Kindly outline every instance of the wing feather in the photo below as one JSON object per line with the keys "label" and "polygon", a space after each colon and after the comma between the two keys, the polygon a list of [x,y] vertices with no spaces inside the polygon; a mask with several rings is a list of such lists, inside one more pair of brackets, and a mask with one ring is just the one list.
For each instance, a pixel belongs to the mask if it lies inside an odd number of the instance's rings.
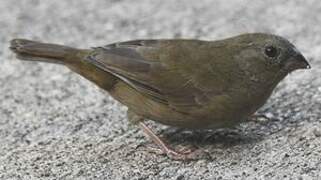
{"label": "wing feather", "polygon": [[[166,56],[161,56],[167,44],[172,42],[169,40],[137,40],[133,41],[112,44],[102,47],[95,48],[95,50],[87,57],[87,61],[104,70],[114,75],[128,84],[141,93],[157,101],[175,108],[184,107],[193,107],[200,106],[207,101],[207,97],[201,89],[197,87],[194,83],[195,80],[187,74],[179,74],[180,70],[176,71],[174,70],[180,67],[176,65],[172,68],[171,63],[176,63],[169,60],[170,58]],[[171,76],[175,76],[175,81],[172,80]]]}

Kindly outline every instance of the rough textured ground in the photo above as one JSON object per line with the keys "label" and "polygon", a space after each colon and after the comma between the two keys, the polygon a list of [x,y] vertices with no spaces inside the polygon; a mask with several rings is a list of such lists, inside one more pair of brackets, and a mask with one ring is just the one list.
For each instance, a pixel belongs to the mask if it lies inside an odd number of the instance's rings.
{"label": "rough textured ground", "polygon": [[[1,0],[0,5],[0,123],[0,179],[156,179],[175,179],[179,180],[192,179],[321,179],[321,173],[321,4],[318,0],[302,1],[260,1],[240,0],[235,1],[189,0],[182,1],[148,0],[137,1],[51,0]],[[158,132],[175,145],[193,145],[208,151],[209,156],[196,161],[186,162],[173,161],[165,157],[149,153],[146,149],[150,144],[139,130],[128,125],[125,115],[126,109],[92,84],[64,67],[56,65],[16,61],[8,47],[8,42],[11,38],[20,37],[84,47],[102,45],[116,41],[143,38],[170,38],[174,37],[212,39],[222,38],[245,32],[255,31],[275,33],[290,38],[310,61],[313,69],[293,73],[280,84],[265,107],[260,110],[269,116],[270,120],[261,122],[244,124],[232,130],[190,132],[156,125]]]}

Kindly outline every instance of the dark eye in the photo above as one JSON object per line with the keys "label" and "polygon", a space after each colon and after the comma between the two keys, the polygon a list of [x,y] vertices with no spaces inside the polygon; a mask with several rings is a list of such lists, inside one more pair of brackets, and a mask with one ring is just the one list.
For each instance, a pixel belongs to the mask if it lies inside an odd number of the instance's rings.
{"label": "dark eye", "polygon": [[267,46],[264,51],[265,55],[271,58],[274,58],[278,56],[278,52],[277,48],[276,48],[272,46]]}

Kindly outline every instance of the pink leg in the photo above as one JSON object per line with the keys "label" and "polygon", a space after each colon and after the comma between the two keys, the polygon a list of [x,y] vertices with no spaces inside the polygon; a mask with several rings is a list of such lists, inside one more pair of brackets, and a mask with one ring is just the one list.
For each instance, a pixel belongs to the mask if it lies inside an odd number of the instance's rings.
{"label": "pink leg", "polygon": [[139,125],[147,137],[151,139],[155,144],[157,144],[160,149],[160,151],[163,153],[161,154],[165,154],[169,157],[176,160],[186,160],[191,158],[193,157],[188,156],[191,152],[192,151],[181,152],[177,152],[174,150],[168,147],[153,131],[147,126],[142,122],[139,122]]}
{"label": "pink leg", "polygon": [[256,114],[256,113],[252,115],[248,118],[249,121],[258,122],[264,122],[270,119],[269,117],[263,114]]}

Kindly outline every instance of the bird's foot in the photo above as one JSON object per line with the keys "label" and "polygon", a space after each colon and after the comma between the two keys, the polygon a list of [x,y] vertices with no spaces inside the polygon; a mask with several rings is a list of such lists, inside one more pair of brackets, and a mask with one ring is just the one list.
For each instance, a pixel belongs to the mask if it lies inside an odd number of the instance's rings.
{"label": "bird's foot", "polygon": [[205,155],[204,151],[200,150],[201,149],[193,151],[184,147],[182,149],[181,147],[179,151],[176,151],[172,149],[163,141],[155,134],[154,134],[150,128],[146,126],[143,122],[139,122],[139,124],[142,129],[147,137],[148,137],[159,147],[157,148],[149,148],[149,150],[157,154],[167,155],[170,158],[176,160],[195,160],[200,158],[200,156]]}
{"label": "bird's foot", "polygon": [[270,117],[264,114],[255,114],[251,115],[248,119],[250,121],[258,123],[266,122],[266,121],[270,120]]}
{"label": "bird's foot", "polygon": [[197,150],[187,149],[189,148],[183,147],[181,148],[177,151],[173,149],[167,147],[166,149],[157,148],[153,147],[150,147],[148,148],[149,152],[155,153],[161,155],[165,155],[171,159],[176,160],[185,161],[190,160],[194,160],[199,159],[200,155],[204,154],[203,153],[203,151]]}
{"label": "bird's foot", "polygon": [[192,152],[192,150],[185,148],[179,149],[181,150],[176,151],[170,148],[162,149],[160,148],[150,147],[149,146],[148,151],[159,155],[165,155],[171,159],[176,160],[186,160],[190,159],[189,156]]}

